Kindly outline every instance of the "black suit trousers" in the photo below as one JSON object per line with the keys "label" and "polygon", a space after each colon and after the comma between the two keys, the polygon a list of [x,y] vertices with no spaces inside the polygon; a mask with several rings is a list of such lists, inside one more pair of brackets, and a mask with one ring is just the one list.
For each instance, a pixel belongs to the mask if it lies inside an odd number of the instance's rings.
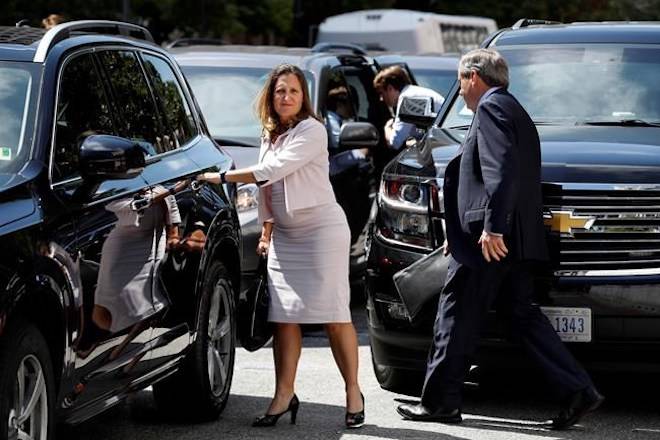
{"label": "black suit trousers", "polygon": [[461,389],[475,351],[486,315],[499,295],[498,314],[503,312],[508,323],[511,337],[519,342],[537,365],[560,399],[568,398],[572,393],[593,385],[588,375],[570,353],[538,306],[532,302],[534,283],[532,271],[529,263],[490,262],[477,269],[461,266],[454,260],[456,272],[448,281],[440,298],[434,329],[434,340],[428,356],[426,375],[422,395],[422,404],[431,410],[461,407]]}

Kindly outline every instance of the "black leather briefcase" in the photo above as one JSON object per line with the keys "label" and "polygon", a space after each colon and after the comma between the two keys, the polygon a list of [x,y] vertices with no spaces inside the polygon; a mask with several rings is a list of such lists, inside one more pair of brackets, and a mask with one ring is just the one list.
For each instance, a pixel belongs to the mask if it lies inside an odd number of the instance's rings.
{"label": "black leather briefcase", "polygon": [[432,300],[436,300],[442,291],[444,284],[450,258],[443,255],[443,248],[441,247],[426,255],[407,267],[394,274],[393,279],[395,286],[407,312],[410,322],[414,324],[421,316],[425,306]]}

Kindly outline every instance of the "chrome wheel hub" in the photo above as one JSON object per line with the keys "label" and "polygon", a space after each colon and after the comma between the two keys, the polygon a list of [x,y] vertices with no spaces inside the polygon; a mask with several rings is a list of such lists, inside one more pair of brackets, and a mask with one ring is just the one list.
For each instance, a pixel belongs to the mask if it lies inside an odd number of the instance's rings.
{"label": "chrome wheel hub", "polygon": [[10,402],[10,406],[8,425],[8,438],[20,440],[46,440],[48,431],[48,400],[46,384],[43,369],[38,359],[33,355],[28,355],[22,359],[17,370],[13,396]]}

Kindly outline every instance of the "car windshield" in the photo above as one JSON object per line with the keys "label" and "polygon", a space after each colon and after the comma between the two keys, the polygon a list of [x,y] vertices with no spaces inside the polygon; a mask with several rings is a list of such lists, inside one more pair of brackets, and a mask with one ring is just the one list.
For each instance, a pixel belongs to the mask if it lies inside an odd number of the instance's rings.
{"label": "car windshield", "polygon": [[37,100],[38,77],[39,73],[38,67],[30,63],[0,62],[0,173],[9,174],[18,172],[22,167],[29,156],[33,138],[35,108]]}
{"label": "car windshield", "polygon": [[441,71],[439,70],[412,69],[414,75],[417,82],[420,86],[432,89],[444,97],[448,96],[450,90],[457,78],[457,74],[456,70]]}
{"label": "car windshield", "polygon": [[[211,134],[214,138],[223,140],[256,145],[254,141],[259,139],[261,132],[261,125],[255,112],[255,103],[271,69],[265,68],[243,68],[216,66],[212,67],[188,66],[181,66],[191,86],[203,113]],[[312,76],[306,72],[306,77],[310,91],[313,87]]]}
{"label": "car windshield", "polygon": [[[510,91],[522,104],[537,124],[613,124],[630,125],[632,120],[640,125],[652,126],[660,121],[660,47],[651,45],[632,45],[595,44],[591,45],[569,45],[502,47],[497,48],[508,62],[510,71]],[[464,127],[470,124],[472,112],[466,108],[462,98],[458,96],[441,124],[441,128]]]}

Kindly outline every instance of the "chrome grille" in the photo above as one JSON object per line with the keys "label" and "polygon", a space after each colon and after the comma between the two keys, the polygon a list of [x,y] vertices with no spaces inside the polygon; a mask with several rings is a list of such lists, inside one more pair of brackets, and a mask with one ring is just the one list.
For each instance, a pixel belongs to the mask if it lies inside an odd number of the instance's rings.
{"label": "chrome grille", "polygon": [[544,210],[549,211],[568,211],[573,215],[595,218],[593,224],[587,229],[577,229],[567,233],[550,232],[550,248],[557,275],[568,276],[597,276],[652,275],[660,274],[660,190],[605,190],[555,189],[549,191],[544,187]]}

